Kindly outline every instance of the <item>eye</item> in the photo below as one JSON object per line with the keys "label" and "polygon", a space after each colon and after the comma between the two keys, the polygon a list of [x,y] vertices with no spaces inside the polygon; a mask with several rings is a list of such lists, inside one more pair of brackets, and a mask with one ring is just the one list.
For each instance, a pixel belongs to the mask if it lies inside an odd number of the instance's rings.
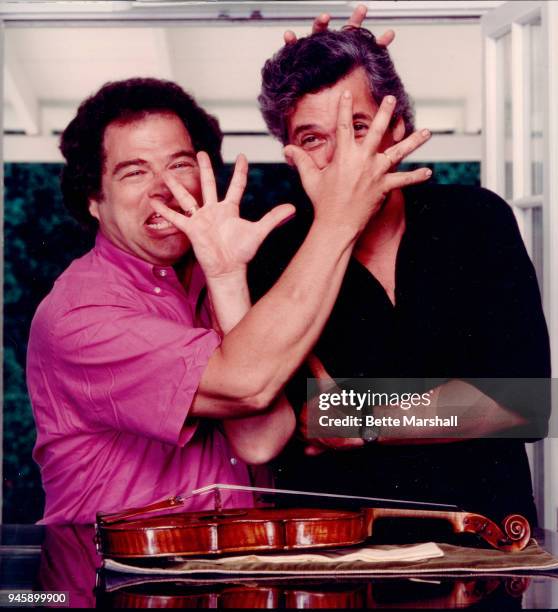
{"label": "eye", "polygon": [[177,170],[188,169],[197,167],[197,165],[194,161],[193,159],[185,159],[174,162],[170,167],[171,170]]}
{"label": "eye", "polygon": [[324,137],[314,134],[306,134],[301,137],[300,141],[300,145],[305,149],[310,150],[315,148],[321,145],[324,141]]}
{"label": "eye", "polygon": [[124,179],[137,177],[142,175],[145,174],[145,171],[140,169],[136,169],[126,172],[121,178],[121,180]]}
{"label": "eye", "polygon": [[357,138],[365,136],[366,133],[368,129],[368,125],[366,123],[360,122],[355,122],[353,126],[353,128]]}

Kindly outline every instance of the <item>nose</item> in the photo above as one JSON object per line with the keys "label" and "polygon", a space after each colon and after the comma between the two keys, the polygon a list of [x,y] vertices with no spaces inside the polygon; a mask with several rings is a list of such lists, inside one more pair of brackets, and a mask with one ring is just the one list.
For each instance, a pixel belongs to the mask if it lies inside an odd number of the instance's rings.
{"label": "nose", "polygon": [[156,173],[153,178],[149,186],[149,197],[159,199],[163,203],[167,204],[173,197],[172,193],[164,181],[161,173]]}

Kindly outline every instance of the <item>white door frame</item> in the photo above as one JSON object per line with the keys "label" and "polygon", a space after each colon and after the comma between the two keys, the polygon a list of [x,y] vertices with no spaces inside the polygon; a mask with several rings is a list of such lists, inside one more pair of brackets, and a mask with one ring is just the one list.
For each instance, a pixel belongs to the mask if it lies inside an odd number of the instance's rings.
{"label": "white door frame", "polygon": [[[509,2],[485,14],[481,20],[484,44],[484,88],[485,107],[483,137],[483,185],[505,197],[504,181],[505,137],[503,130],[503,72],[499,66],[499,40],[504,34],[511,33],[512,78],[513,170],[513,194],[507,198],[514,209],[528,250],[532,255],[532,213],[535,208],[542,208],[543,255],[542,260],[542,296],[550,337],[552,355],[558,359],[558,241],[551,236],[551,227],[558,227],[558,123],[556,113],[551,110],[558,108],[558,3],[541,1]],[[546,60],[544,89],[541,93],[543,101],[543,193],[539,196],[531,196],[529,121],[530,105],[529,91],[525,84],[529,82],[529,30],[526,26],[537,19],[541,20],[543,56]],[[529,454],[534,474],[535,496],[543,526],[555,530],[557,526],[558,490],[551,476],[551,467],[558,465],[558,441],[550,437],[536,444]],[[551,424],[551,433],[556,430]]]}

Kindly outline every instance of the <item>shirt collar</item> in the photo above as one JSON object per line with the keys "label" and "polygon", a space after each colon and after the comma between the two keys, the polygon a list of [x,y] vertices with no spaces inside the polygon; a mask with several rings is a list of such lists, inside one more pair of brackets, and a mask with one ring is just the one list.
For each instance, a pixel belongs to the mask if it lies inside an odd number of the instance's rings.
{"label": "shirt collar", "polygon": [[187,287],[183,288],[172,266],[165,266],[155,265],[121,249],[104,236],[101,231],[97,231],[94,250],[97,254],[126,275],[137,288],[152,292],[154,287],[163,284],[168,284],[185,291],[188,296],[196,300],[205,285],[205,277],[198,263],[195,263]]}

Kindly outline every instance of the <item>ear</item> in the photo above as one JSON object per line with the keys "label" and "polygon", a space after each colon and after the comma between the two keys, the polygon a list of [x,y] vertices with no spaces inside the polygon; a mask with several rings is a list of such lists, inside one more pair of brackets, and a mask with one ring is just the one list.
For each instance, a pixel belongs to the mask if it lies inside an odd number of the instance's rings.
{"label": "ear", "polygon": [[392,131],[393,139],[396,142],[400,142],[403,138],[405,134],[405,126],[403,118],[399,117],[396,122],[394,127]]}
{"label": "ear", "polygon": [[99,221],[100,221],[99,203],[98,200],[93,199],[89,199],[88,209],[90,214]]}

